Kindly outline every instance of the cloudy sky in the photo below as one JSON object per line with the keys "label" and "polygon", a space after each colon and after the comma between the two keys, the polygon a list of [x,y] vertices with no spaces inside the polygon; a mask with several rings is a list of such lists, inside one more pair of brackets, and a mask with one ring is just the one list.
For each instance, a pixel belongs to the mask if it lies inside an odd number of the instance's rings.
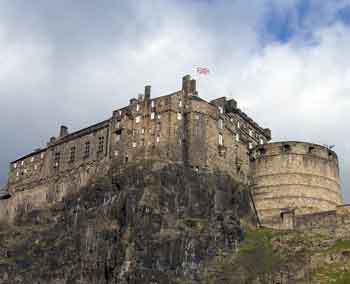
{"label": "cloudy sky", "polygon": [[70,0],[51,1],[45,0],[0,0],[0,127],[1,131],[0,172],[0,185],[5,184],[8,170],[8,162],[40,146],[44,146],[50,136],[57,135],[60,123],[67,124],[71,130],[76,130],[109,117],[113,109],[126,105],[130,97],[142,92],[145,84],[152,84],[153,97],[180,89],[182,75],[195,73],[195,67],[200,66],[210,68],[210,75],[198,78],[198,89],[202,98],[211,99],[220,96],[234,97],[239,103],[240,107],[263,126],[271,128],[274,140],[301,140],[330,145],[334,144],[341,161],[343,193],[348,200],[348,184],[347,175],[350,156],[350,32],[350,0],[248,0],[196,0],[159,1],[145,0]]}

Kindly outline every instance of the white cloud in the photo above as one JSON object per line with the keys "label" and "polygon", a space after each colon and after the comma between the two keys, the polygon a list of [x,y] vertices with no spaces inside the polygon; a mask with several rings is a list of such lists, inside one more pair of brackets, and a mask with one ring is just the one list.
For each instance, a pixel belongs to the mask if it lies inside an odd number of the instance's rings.
{"label": "white cloud", "polygon": [[[85,1],[66,4],[65,8],[46,6],[38,9],[37,4],[28,6],[25,14],[8,1],[7,6],[11,16],[3,17],[0,1],[0,15],[8,22],[0,22],[0,66],[0,96],[2,100],[2,110],[0,114],[0,125],[6,136],[3,142],[7,152],[0,154],[1,168],[4,173],[7,161],[36,147],[39,142],[56,133],[57,124],[64,123],[76,129],[106,118],[111,114],[112,110],[127,104],[129,98],[143,91],[144,84],[151,84],[154,97],[180,88],[182,75],[194,72],[196,66],[210,67],[211,76],[198,78],[198,88],[202,97],[210,99],[220,96],[233,96],[247,113],[265,127],[270,127],[275,139],[307,140],[323,144],[335,144],[345,170],[350,156],[346,122],[350,121],[348,110],[350,105],[348,91],[350,87],[350,33],[347,27],[333,21],[337,12],[344,6],[346,1],[322,5],[316,1],[311,3],[310,15],[301,19],[295,8],[299,1],[195,1],[152,1],[152,6],[147,2],[133,1],[116,5],[111,1],[103,0],[99,3],[87,5]],[[260,29],[271,6],[282,14],[292,14],[291,24],[295,33],[287,43],[260,42]],[[71,20],[62,23],[60,14],[66,11]],[[102,9],[93,9],[97,4]]]}

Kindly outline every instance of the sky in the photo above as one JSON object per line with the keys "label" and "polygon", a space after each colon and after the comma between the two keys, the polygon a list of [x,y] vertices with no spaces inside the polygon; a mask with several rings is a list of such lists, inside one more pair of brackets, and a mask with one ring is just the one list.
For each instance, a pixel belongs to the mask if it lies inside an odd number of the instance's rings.
{"label": "sky", "polygon": [[[59,125],[66,124],[73,131],[111,117],[113,110],[127,105],[130,98],[142,93],[145,85],[152,84],[152,96],[162,95],[181,89],[181,77],[189,73],[196,78],[200,97],[208,100],[223,96],[237,99],[240,108],[260,124],[271,129],[274,141],[287,140],[309,141],[323,145],[334,145],[340,160],[343,197],[348,201],[349,182],[350,132],[350,0],[216,0],[175,0],[171,1],[101,0],[50,1],[46,0],[0,0],[0,186],[6,183],[9,162],[39,147],[44,147],[50,136],[58,135]],[[195,73],[196,67],[208,67],[211,75],[198,77]]]}

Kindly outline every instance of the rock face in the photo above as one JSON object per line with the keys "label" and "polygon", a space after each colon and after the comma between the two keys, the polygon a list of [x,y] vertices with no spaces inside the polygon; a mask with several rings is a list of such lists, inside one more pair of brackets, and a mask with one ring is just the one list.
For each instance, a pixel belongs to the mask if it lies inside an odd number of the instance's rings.
{"label": "rock face", "polygon": [[47,209],[27,212],[18,216],[14,225],[1,224],[0,235],[0,283],[160,283],[201,283],[202,271],[203,267],[222,252],[233,252],[244,235],[241,223],[253,224],[255,221],[248,190],[223,173],[198,172],[179,166],[154,163],[144,164],[140,163],[124,168],[113,167],[107,176],[94,181],[88,186],[79,189],[77,193],[66,196],[62,201]]}

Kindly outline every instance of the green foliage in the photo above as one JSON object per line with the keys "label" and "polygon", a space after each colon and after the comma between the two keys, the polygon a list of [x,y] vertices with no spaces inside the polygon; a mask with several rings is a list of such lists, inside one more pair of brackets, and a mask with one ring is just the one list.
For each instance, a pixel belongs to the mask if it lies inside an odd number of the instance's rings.
{"label": "green foliage", "polygon": [[338,252],[344,250],[350,250],[350,240],[337,240],[335,244],[329,248],[328,247],[327,252]]}
{"label": "green foliage", "polygon": [[283,257],[278,252],[273,250],[271,243],[271,239],[273,235],[272,231],[263,229],[261,230],[249,231],[246,235],[246,237],[239,250],[238,254],[233,253],[229,254],[221,253],[212,261],[208,265],[203,275],[203,283],[213,284],[220,283],[252,283],[258,279],[261,283],[270,283],[276,273],[280,271],[283,263]]}

